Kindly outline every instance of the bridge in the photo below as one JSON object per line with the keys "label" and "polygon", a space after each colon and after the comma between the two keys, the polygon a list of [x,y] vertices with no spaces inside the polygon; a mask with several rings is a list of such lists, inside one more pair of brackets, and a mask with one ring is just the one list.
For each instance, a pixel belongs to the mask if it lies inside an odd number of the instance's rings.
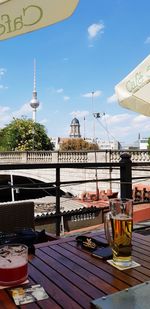
{"label": "bridge", "polygon": [[[0,152],[0,184],[3,184],[5,179],[7,183],[12,181],[13,177],[19,177],[23,179],[32,179],[32,181],[39,181],[45,183],[52,183],[56,181],[56,172],[55,168],[41,168],[39,167],[34,169],[24,168],[26,165],[39,164],[47,164],[52,166],[58,164],[70,163],[74,164],[74,168],[68,169],[62,168],[60,177],[62,182],[68,182],[73,183],[61,187],[64,192],[71,192],[72,194],[80,196],[85,191],[95,191],[95,183],[91,182],[98,179],[97,183],[101,190],[106,189],[111,189],[114,191],[120,191],[120,185],[118,181],[107,181],[111,179],[117,179],[120,173],[119,169],[111,167],[107,169],[99,168],[100,169],[89,168],[83,169],[82,164],[95,163],[116,163],[120,161],[120,155],[126,151],[108,150],[98,151],[70,151],[66,152],[52,151],[37,151],[21,152],[17,151],[7,152]],[[149,169],[146,164],[149,163],[150,152],[141,150],[143,151],[127,151],[131,156],[131,161],[138,163],[145,163],[145,168],[140,169],[136,167],[132,172],[134,177],[144,178],[147,174],[147,182],[149,185]],[[21,164],[22,168],[20,169],[9,169],[9,166],[15,165]],[[76,169],[75,163],[81,163],[81,170],[80,168]],[[81,184],[72,184],[77,180],[81,180]],[[92,181],[83,183],[83,180],[90,180]],[[7,165],[7,169],[3,167]]]}
{"label": "bridge", "polygon": [[[149,181],[150,176],[149,161],[149,152],[144,151],[137,152],[137,151],[125,153],[124,151],[94,151],[92,152],[21,152],[10,152],[0,153],[0,189],[1,191],[0,198],[2,198],[2,193],[6,188],[12,191],[22,190],[21,179],[22,177],[25,182],[26,177],[33,181],[31,182],[40,181],[40,187],[41,185],[41,181],[49,187],[51,184],[55,190],[55,196],[56,198],[54,219],[56,228],[56,235],[60,235],[61,228],[61,218],[65,219],[68,213],[62,214],[60,206],[61,189],[79,196],[84,191],[94,191],[97,193],[104,185],[104,190],[109,189],[120,192],[120,196],[130,198],[132,197],[132,185],[141,181]],[[72,217],[79,218],[79,210],[76,210]],[[46,215],[46,218],[42,216],[42,220],[49,220],[49,216]],[[14,180],[14,183],[11,181],[9,188],[8,186],[8,179],[10,180]],[[92,218],[93,210],[89,209],[90,213],[90,217]],[[16,177],[20,177],[19,183],[16,183]],[[44,225],[47,224],[47,221],[42,221]],[[36,195],[39,190],[37,186],[38,191],[35,189]],[[29,199],[28,192],[27,194],[27,199]],[[27,188],[29,192],[29,184]],[[4,179],[6,183],[4,186]],[[49,226],[50,221],[48,221]]]}

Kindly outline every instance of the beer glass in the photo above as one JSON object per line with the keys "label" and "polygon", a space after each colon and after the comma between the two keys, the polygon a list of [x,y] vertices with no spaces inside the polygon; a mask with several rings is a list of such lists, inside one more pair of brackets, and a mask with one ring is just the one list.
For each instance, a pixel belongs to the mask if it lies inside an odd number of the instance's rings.
{"label": "beer glass", "polygon": [[132,246],[132,240],[133,218],[133,204],[132,200],[128,199],[113,199],[111,200],[110,201],[110,211],[106,214],[105,218],[104,223],[106,238],[109,244],[112,248],[113,254],[113,261],[116,265],[124,267],[126,266],[130,266],[132,262],[131,252]]}
{"label": "beer glass", "polygon": [[23,282],[27,279],[28,275],[28,248],[26,245],[22,244],[6,244],[2,246],[0,246],[0,285],[5,286],[10,286],[17,285]]}

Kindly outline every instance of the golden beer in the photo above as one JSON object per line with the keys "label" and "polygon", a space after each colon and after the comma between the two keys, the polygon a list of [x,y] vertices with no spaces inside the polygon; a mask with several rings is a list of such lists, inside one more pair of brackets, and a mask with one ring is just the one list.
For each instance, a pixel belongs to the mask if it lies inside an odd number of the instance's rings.
{"label": "golden beer", "polygon": [[131,241],[132,239],[132,231],[133,221],[132,217],[129,217],[123,214],[119,214],[115,216],[110,216],[110,219],[112,231],[112,246],[113,256],[113,260],[115,264],[125,266],[129,266],[131,263],[131,255],[132,245]]}
{"label": "golden beer", "polygon": [[105,216],[104,224],[106,237],[107,240],[112,249],[113,253],[113,263],[121,267],[126,267],[131,265],[132,261],[131,251],[132,249],[132,240],[133,218],[133,201],[130,199],[122,199],[116,198],[118,199],[114,199],[110,200],[110,210]]}

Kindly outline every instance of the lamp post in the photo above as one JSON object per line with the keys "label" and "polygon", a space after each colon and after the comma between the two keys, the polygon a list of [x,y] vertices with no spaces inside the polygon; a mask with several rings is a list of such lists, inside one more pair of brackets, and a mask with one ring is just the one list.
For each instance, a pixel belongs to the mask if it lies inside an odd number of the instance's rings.
{"label": "lamp post", "polygon": [[[94,107],[93,102],[94,90],[92,93],[92,97],[93,113],[94,118],[93,125],[93,141],[97,143],[97,139],[95,137],[95,119],[99,118],[105,115],[105,113],[95,112],[94,111]],[[95,170],[96,186],[96,199],[99,200],[99,193],[98,182],[97,167]],[[97,163],[97,159],[96,150],[95,153],[95,163]]]}
{"label": "lamp post", "polygon": [[[95,117],[93,120],[93,142],[95,142]],[[93,116],[94,114],[94,91],[92,91],[91,95],[92,93],[92,104]]]}
{"label": "lamp post", "polygon": [[16,201],[15,200],[14,193],[14,189],[13,184],[14,186],[13,181],[13,176],[14,175],[10,174],[10,178],[11,192],[12,202]]}
{"label": "lamp post", "polygon": [[[96,200],[99,200],[99,194],[98,181],[97,168],[96,166],[95,171],[96,187]],[[96,141],[95,134],[95,116],[93,119],[93,143],[97,142]],[[93,115],[95,114],[94,111],[94,99],[93,101],[94,97],[94,91],[92,91],[92,103]],[[95,163],[97,163],[97,158],[96,149],[95,152]]]}

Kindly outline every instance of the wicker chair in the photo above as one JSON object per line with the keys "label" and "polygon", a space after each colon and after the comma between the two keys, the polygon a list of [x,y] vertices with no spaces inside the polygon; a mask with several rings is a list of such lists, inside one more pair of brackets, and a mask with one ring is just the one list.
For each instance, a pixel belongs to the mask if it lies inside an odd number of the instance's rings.
{"label": "wicker chair", "polygon": [[34,229],[34,202],[30,201],[22,201],[20,202],[15,202],[1,203],[0,206],[0,232],[7,232],[7,233],[16,231],[17,229],[30,228]]}

